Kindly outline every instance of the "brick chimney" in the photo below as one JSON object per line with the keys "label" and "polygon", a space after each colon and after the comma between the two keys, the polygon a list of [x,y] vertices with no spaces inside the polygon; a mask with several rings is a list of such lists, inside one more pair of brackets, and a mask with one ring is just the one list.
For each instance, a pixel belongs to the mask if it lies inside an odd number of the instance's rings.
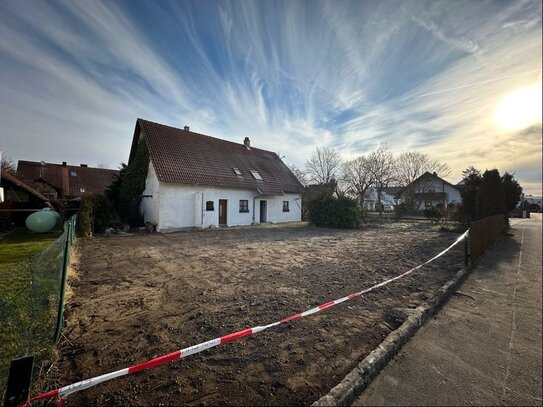
{"label": "brick chimney", "polygon": [[185,124],[184,129],[185,131],[189,131],[190,129],[190,127],[186,125]]}
{"label": "brick chimney", "polygon": [[249,137],[245,137],[244,142],[243,142],[245,146],[249,151],[250,149],[250,141]]}

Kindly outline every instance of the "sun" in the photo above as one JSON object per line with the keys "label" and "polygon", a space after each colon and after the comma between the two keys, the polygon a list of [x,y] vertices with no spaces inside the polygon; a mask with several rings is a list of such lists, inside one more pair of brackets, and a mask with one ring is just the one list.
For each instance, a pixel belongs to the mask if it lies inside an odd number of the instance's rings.
{"label": "sun", "polygon": [[524,129],[534,124],[541,123],[542,117],[542,99],[541,86],[533,85],[518,89],[508,94],[500,100],[496,108],[494,117],[498,126],[507,131],[516,131]]}

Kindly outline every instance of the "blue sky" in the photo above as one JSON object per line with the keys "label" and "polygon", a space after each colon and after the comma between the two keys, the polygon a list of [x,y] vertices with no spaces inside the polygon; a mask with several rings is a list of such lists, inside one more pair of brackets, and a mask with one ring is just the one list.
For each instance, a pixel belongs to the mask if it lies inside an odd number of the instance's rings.
{"label": "blue sky", "polygon": [[[528,193],[541,194],[541,114],[510,128],[496,117],[496,109],[505,102],[506,124],[541,102],[542,26],[542,1],[353,1],[106,1],[0,1],[0,149],[15,159],[98,164],[114,168],[128,156],[135,119],[139,117],[179,127],[189,125],[191,130],[238,142],[248,135],[255,146],[275,151],[300,168],[316,146],[336,148],[346,160],[367,152],[383,142],[396,152],[418,149],[448,164],[453,170],[450,180],[456,183],[467,166],[515,171]],[[519,89],[536,89],[538,96],[516,98],[512,107],[505,98]]]}

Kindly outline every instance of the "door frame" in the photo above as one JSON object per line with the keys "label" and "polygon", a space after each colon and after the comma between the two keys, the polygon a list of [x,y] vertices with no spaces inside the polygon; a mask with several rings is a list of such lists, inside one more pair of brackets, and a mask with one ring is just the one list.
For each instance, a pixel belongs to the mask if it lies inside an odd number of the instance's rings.
{"label": "door frame", "polygon": [[[219,199],[219,203],[218,204],[219,208],[218,213],[218,222],[219,226],[227,226],[227,220],[228,222],[227,215],[227,207],[228,209],[227,200],[225,199]],[[222,221],[224,218],[224,223],[221,223],[221,219]]]}
{"label": "door frame", "polygon": [[268,221],[267,216],[267,200],[260,200],[260,207],[259,205],[260,211],[259,215],[260,223],[265,223]]}

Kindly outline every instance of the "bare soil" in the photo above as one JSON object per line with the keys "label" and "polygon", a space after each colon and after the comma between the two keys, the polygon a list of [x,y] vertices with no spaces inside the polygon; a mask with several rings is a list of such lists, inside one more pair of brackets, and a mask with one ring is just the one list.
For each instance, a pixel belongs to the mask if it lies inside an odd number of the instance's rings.
{"label": "bare soil", "polygon": [[[169,352],[248,327],[269,323],[392,277],[426,260],[445,248],[457,238],[455,233],[436,231],[421,225],[395,225],[363,230],[349,231],[299,227],[247,228],[79,240],[79,280],[67,312],[67,327],[51,386],[59,386],[126,367]],[[397,308],[415,308],[430,296],[462,266],[463,252],[460,244],[437,261],[413,274],[367,295],[365,299],[349,301],[320,313],[184,359],[106,383],[70,396],[69,405],[289,405],[310,404],[332,388],[396,326],[386,317]]]}

